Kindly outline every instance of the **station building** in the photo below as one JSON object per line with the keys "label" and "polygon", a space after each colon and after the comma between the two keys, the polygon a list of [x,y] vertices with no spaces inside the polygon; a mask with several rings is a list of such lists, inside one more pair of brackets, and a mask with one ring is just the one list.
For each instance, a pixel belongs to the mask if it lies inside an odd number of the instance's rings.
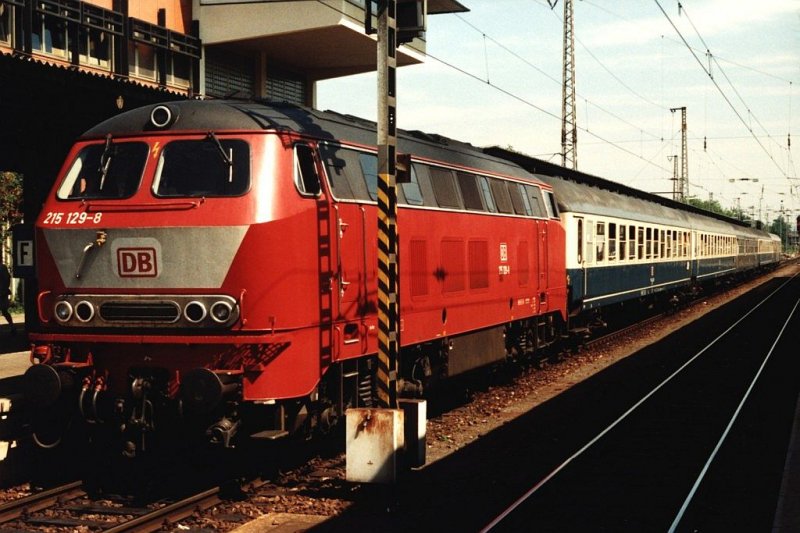
{"label": "station building", "polygon": [[[376,37],[365,32],[374,19],[366,19],[364,0],[0,0],[0,170],[20,172],[24,180],[24,214],[26,223],[33,223],[73,140],[95,124],[125,110],[159,101],[203,97],[266,98],[314,107],[317,81],[376,70]],[[398,4],[424,16],[468,11],[457,0],[398,0]],[[398,67],[425,61],[426,39],[423,31],[397,50]]]}

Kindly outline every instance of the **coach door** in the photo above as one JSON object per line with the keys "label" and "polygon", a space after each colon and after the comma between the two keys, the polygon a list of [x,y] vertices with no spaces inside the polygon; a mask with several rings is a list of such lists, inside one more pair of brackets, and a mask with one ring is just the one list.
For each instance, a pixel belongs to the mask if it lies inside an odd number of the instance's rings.
{"label": "coach door", "polygon": [[[587,223],[583,217],[575,217],[577,230],[576,241],[576,259],[578,267],[580,271],[580,279],[573,282],[573,290],[577,291],[573,295],[574,300],[583,300],[586,294],[587,280],[587,263],[590,246],[586,245],[588,233]],[[569,255],[565,258],[568,266],[571,262]]]}

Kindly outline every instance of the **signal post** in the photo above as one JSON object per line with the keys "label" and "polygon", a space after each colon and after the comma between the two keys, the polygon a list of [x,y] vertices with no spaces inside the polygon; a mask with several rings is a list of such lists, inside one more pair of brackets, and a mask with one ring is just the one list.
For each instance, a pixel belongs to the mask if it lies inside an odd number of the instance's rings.
{"label": "signal post", "polygon": [[[414,452],[408,462],[413,466],[424,464],[425,403],[417,401],[403,402],[403,409],[398,409],[398,389],[397,378],[400,346],[399,313],[397,206],[396,67],[396,49],[400,42],[397,21],[398,0],[379,0],[378,5],[377,53],[378,103],[377,139],[378,153],[377,235],[378,277],[377,305],[378,311],[378,363],[376,376],[379,409],[360,408],[347,410],[346,447],[346,476],[349,481],[392,483],[396,478],[400,453],[407,447]],[[400,0],[400,4],[418,17],[413,17],[415,27],[404,29],[403,38],[409,40],[424,27],[421,19],[423,2]],[[366,3],[365,29],[371,33],[371,1]],[[406,418],[412,427],[406,428]],[[406,434],[411,442],[406,443]]]}

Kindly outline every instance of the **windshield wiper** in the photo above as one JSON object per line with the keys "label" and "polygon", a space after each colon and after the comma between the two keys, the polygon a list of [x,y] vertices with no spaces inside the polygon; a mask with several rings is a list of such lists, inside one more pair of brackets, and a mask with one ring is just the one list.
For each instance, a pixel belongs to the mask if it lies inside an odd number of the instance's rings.
{"label": "windshield wiper", "polygon": [[110,133],[106,137],[106,141],[104,151],[100,158],[100,165],[98,169],[101,175],[101,178],[99,186],[99,191],[103,190],[105,180],[107,176],[110,165],[111,159],[112,137]]}
{"label": "windshield wiper", "polygon": [[218,150],[223,161],[228,167],[228,182],[232,184],[233,178],[233,151],[232,147],[227,153],[215,133],[212,131],[208,131],[206,139],[214,142]]}

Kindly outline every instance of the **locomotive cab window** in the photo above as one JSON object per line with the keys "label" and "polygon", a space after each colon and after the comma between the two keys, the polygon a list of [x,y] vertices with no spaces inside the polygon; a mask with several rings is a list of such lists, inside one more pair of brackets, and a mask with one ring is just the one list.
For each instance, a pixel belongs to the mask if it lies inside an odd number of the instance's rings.
{"label": "locomotive cab window", "polygon": [[406,203],[417,206],[424,205],[424,199],[416,169],[416,165],[412,164],[410,167],[410,182],[400,184],[400,189],[404,198]]}
{"label": "locomotive cab window", "polygon": [[295,154],[295,158],[294,181],[297,188],[300,193],[305,196],[316,196],[320,194],[321,190],[320,180],[317,171],[313,150],[310,146],[303,144],[298,144],[294,146]]}
{"label": "locomotive cab window", "polygon": [[245,141],[237,139],[220,139],[210,132],[207,138],[199,140],[169,142],[164,148],[159,159],[153,186],[154,193],[160,197],[225,197],[242,195],[248,190],[250,181],[250,147]]}
{"label": "locomotive cab window", "polygon": [[463,172],[457,172],[456,174],[464,205],[467,210],[482,211],[484,210],[483,204],[481,198],[481,193],[478,186],[475,175]]}
{"label": "locomotive cab window", "polygon": [[552,191],[544,191],[545,197],[546,199],[545,203],[547,208],[548,214],[551,218],[559,218],[559,212],[555,196]]}
{"label": "locomotive cab window", "polygon": [[106,142],[89,145],[83,148],[72,163],[57,193],[57,197],[62,200],[79,199],[120,199],[132,196],[138,189],[149,151],[148,145],[141,142],[115,142],[109,137]]}
{"label": "locomotive cab window", "polygon": [[449,208],[460,208],[461,206],[452,171],[436,167],[430,167],[430,176],[435,196],[440,207]]}
{"label": "locomotive cab window", "polygon": [[489,212],[496,213],[497,211],[497,207],[490,189],[489,183],[487,178],[483,176],[479,176],[478,181],[483,199]]}
{"label": "locomotive cab window", "polygon": [[542,204],[543,203],[540,188],[535,186],[525,185],[525,189],[528,202],[531,208],[532,214],[535,217],[546,217],[546,212]]}

